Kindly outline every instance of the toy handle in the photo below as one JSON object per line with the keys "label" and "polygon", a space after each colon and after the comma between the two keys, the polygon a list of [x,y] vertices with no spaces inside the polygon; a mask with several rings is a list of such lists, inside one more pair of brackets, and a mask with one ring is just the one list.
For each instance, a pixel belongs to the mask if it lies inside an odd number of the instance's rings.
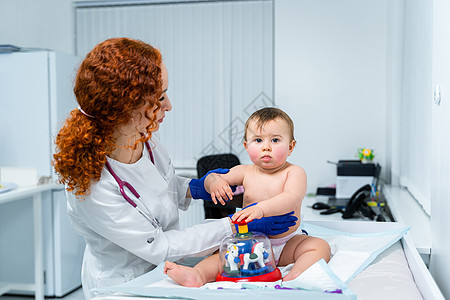
{"label": "toy handle", "polygon": [[234,221],[231,222],[236,225],[237,225],[237,230],[239,234],[247,234],[248,232],[248,228],[247,224],[250,223],[245,220],[241,220],[240,222]]}
{"label": "toy handle", "polygon": [[241,225],[246,225],[250,222],[247,222],[245,219],[238,222],[236,221],[232,221],[233,224],[235,224],[239,226],[239,225],[243,226]]}

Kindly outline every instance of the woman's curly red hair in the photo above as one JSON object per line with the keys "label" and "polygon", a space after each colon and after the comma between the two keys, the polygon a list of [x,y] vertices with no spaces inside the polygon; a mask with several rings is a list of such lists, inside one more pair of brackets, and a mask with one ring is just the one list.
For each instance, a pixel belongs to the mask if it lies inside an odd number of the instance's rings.
{"label": "woman's curly red hair", "polygon": [[127,38],[113,38],[98,44],[85,58],[81,64],[76,77],[74,92],[78,103],[84,112],[92,117],[86,116],[77,109],[72,111],[56,138],[56,152],[53,156],[53,165],[61,183],[66,184],[68,191],[74,192],[77,197],[88,195],[92,183],[99,180],[107,157],[116,148],[113,136],[114,129],[119,125],[127,123],[135,110],[146,104],[150,107],[146,114],[151,121],[147,129],[148,134],[137,142],[143,142],[150,139],[152,130],[157,127],[156,118],[156,110],[160,108],[159,99],[162,93],[162,77],[161,73],[162,59],[160,52],[144,42]]}

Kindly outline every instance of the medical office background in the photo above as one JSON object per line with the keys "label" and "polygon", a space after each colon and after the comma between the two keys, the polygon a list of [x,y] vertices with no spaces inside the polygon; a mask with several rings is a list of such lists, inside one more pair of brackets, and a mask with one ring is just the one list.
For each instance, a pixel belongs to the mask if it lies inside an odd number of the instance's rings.
{"label": "medical office background", "polygon": [[[174,106],[161,130],[162,138],[170,152],[178,173],[195,177],[197,160],[204,155],[228,152],[237,154],[242,163],[250,163],[241,143],[244,121],[257,107],[275,105],[285,110],[294,120],[297,145],[289,161],[304,167],[308,175],[308,192],[314,193],[317,187],[335,184],[336,167],[326,161],[336,162],[341,159],[354,159],[358,148],[365,147],[375,150],[375,159],[382,167],[381,179],[388,184],[405,186],[430,216],[432,243],[430,270],[444,294],[450,298],[449,256],[450,160],[448,153],[450,125],[449,91],[450,75],[450,6],[447,0],[329,0],[205,1],[142,1],[2,0],[0,4],[0,44],[11,44],[26,48],[48,49],[82,58],[96,43],[113,36],[127,36],[143,40],[159,48],[162,52],[169,71],[169,95]],[[8,99],[0,99],[0,108]],[[25,108],[30,99],[23,99]]]}

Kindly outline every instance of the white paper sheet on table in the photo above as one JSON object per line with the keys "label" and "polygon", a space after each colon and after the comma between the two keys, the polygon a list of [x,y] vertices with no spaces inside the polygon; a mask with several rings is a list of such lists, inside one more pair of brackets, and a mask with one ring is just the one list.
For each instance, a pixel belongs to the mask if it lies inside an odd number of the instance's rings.
{"label": "white paper sheet on table", "polygon": [[373,233],[353,233],[338,231],[320,226],[304,223],[305,230],[312,233],[311,235],[322,238],[330,244],[332,256],[328,264],[333,272],[343,281],[347,283],[363,270],[381,253],[387,249],[403,237],[410,228],[408,227]]}

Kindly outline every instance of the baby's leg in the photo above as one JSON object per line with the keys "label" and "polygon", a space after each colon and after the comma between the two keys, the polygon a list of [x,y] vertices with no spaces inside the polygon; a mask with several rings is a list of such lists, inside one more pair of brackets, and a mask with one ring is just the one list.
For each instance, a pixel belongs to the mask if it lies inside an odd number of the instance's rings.
{"label": "baby's leg", "polygon": [[200,262],[192,268],[192,267],[181,266],[169,261],[166,261],[164,269],[164,273],[168,275],[174,281],[183,286],[190,287],[198,287],[202,286],[206,283],[214,281],[221,268],[221,263],[220,259],[219,254],[213,254]]}
{"label": "baby's leg", "polygon": [[293,263],[294,264],[291,270],[283,279],[283,281],[288,281],[296,278],[308,268],[322,258],[327,262],[330,260],[330,248],[328,243],[322,239],[305,235],[296,235],[287,242],[281,254],[278,265],[283,266]]}

